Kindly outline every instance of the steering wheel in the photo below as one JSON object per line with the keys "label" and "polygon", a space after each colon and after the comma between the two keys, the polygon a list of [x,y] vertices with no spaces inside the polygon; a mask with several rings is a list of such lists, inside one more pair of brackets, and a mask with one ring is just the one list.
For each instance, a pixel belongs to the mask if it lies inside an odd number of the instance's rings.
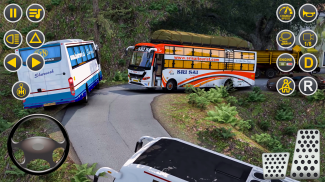
{"label": "steering wheel", "polygon": [[[51,173],[57,169],[63,164],[67,157],[69,152],[70,144],[68,134],[64,127],[59,121],[52,117],[44,114],[33,114],[25,117],[19,120],[13,127],[9,135],[7,143],[8,154],[15,165],[21,170],[29,174],[36,175],[41,175]],[[55,123],[60,129],[64,137],[64,141],[58,142],[50,138],[39,136],[31,137],[24,140],[20,142],[15,142],[13,139],[15,132],[21,124],[27,121],[33,119],[37,118],[45,119]],[[35,159],[42,159],[46,161],[50,164],[50,168],[43,171],[37,171],[31,170],[27,168],[27,164]],[[21,149],[24,153],[24,161],[21,163],[18,162],[14,156],[13,148],[15,147]],[[53,160],[53,151],[58,148],[64,148],[64,153],[60,160],[56,164]]]}

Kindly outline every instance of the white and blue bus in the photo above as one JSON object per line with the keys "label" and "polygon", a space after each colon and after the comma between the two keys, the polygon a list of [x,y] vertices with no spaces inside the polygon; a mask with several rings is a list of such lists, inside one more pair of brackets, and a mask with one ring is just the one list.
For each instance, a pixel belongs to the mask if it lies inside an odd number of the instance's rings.
{"label": "white and blue bus", "polygon": [[[17,72],[19,81],[23,81],[29,84],[31,91],[29,96],[23,102],[24,108],[30,108],[43,107],[81,101],[88,102],[88,96],[91,90],[99,86],[99,82],[102,78],[102,74],[98,56],[98,49],[93,41],[85,41],[78,39],[70,39],[66,40],[59,40],[45,43],[43,46],[37,49],[27,48],[16,49],[15,53],[21,56],[24,65]],[[45,63],[43,69],[37,72],[34,72],[28,69],[26,65],[26,60],[32,53],[39,53],[44,57]]]}

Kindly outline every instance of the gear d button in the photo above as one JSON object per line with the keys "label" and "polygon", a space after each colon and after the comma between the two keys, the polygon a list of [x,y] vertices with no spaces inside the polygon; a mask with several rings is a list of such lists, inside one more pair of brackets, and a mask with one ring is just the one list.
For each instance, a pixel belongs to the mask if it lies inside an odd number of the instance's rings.
{"label": "gear d button", "polygon": [[289,77],[284,77],[280,78],[277,82],[276,86],[277,90],[281,95],[286,96],[290,95],[295,91],[295,87],[296,87],[295,83],[293,79]]}
{"label": "gear d button", "polygon": [[304,77],[299,83],[299,89],[301,93],[307,96],[312,95],[317,91],[318,85],[317,81],[314,78],[310,77]]}
{"label": "gear d button", "polygon": [[318,64],[317,58],[312,54],[308,53],[304,54],[300,57],[299,62],[299,67],[305,72],[312,72],[317,68]]}

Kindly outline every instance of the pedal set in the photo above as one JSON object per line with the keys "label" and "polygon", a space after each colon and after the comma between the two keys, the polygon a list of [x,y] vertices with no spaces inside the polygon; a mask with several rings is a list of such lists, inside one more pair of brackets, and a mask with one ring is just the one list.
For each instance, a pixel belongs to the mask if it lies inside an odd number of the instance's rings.
{"label": "pedal set", "polygon": [[264,179],[285,179],[290,153],[284,152],[282,153],[263,153],[262,157],[263,165],[263,171]]}
{"label": "pedal set", "polygon": [[[291,167],[290,177],[293,179],[318,179],[320,176],[320,134],[319,130],[315,129],[302,129],[297,132],[297,135],[295,147],[293,159]],[[289,161],[290,153],[286,152],[281,153],[262,153],[263,169],[263,175],[264,179],[275,179],[273,180],[281,179],[285,179],[286,175],[287,168]]]}
{"label": "pedal set", "polygon": [[298,131],[295,147],[294,155],[292,164],[291,169],[291,178],[296,179],[316,179],[320,177],[320,134],[319,130],[313,129],[304,129]]}

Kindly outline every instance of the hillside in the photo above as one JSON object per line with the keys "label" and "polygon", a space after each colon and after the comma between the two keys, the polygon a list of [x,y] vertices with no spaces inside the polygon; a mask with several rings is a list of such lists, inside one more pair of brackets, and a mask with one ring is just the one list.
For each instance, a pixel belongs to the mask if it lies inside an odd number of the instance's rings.
{"label": "hillside", "polygon": [[[66,39],[73,39],[94,40],[94,33],[93,0],[78,0],[74,1],[64,0],[36,0],[32,1],[20,0],[0,0],[0,10],[2,13],[7,4],[14,3],[20,5],[24,12],[23,18],[17,23],[8,23],[3,16],[0,16],[0,57],[1,61],[0,68],[0,98],[0,122],[11,122],[19,118],[31,113],[37,112],[37,109],[27,110],[22,110],[22,102],[15,99],[11,96],[11,86],[18,80],[16,73],[9,73],[3,66],[3,60],[6,55],[15,51],[7,48],[4,44],[2,39],[6,31],[13,29],[20,31],[24,38],[23,44],[19,48],[27,47],[25,37],[30,30],[37,29],[41,30],[46,37],[46,41]],[[118,71],[124,72],[126,70],[130,56],[124,57],[124,49],[128,46],[141,42],[149,41],[151,31],[151,25],[156,23],[177,10],[176,2],[172,3],[168,1],[134,1],[128,0],[122,1],[113,0],[109,1],[99,0],[99,14],[98,21],[100,33],[100,45],[101,65],[103,72],[104,79],[112,80],[112,79]],[[26,18],[25,13],[28,6],[33,3],[37,3],[43,6],[46,10],[46,17],[39,23],[32,23]]]}

